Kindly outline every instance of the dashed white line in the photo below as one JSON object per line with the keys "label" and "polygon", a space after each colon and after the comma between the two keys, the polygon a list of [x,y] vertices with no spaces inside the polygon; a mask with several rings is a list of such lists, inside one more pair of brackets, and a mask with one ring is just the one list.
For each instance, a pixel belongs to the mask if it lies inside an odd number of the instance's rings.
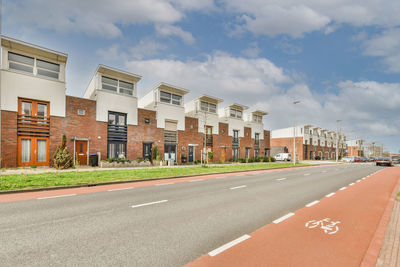
{"label": "dashed white line", "polygon": [[308,173],[304,174],[304,176],[307,176],[311,174],[312,173]]}
{"label": "dashed white line", "polygon": [[355,182],[358,183],[361,181],[361,180],[360,179]]}
{"label": "dashed white line", "polygon": [[161,184],[154,184],[157,186],[167,185],[171,185],[175,183],[163,183]]}
{"label": "dashed white line", "polygon": [[191,180],[188,182],[197,182],[205,180],[203,179],[199,179],[195,180]]}
{"label": "dashed white line", "polygon": [[322,173],[326,173],[328,171],[325,170],[323,171],[322,172]]}
{"label": "dashed white line", "polygon": [[58,198],[65,197],[74,196],[78,194],[67,194],[65,195],[52,196],[46,197],[44,197],[36,198],[40,200],[47,199]]}
{"label": "dashed white line", "polygon": [[306,207],[310,207],[320,202],[317,200],[315,201],[314,201],[305,205]]}
{"label": "dashed white line", "polygon": [[343,187],[338,190],[344,190],[348,187]]}
{"label": "dashed white line", "polygon": [[121,188],[106,190],[109,192],[117,191],[126,190],[132,189],[135,187],[129,187],[125,188]]}
{"label": "dashed white line", "polygon": [[277,178],[279,179],[275,179],[278,181],[286,180],[288,178]]}
{"label": "dashed white line", "polygon": [[296,214],[293,213],[289,213],[273,221],[274,224],[277,224],[291,217],[292,216]]}
{"label": "dashed white line", "polygon": [[350,183],[349,186],[351,186],[355,184],[356,183]]}
{"label": "dashed white line", "polygon": [[247,187],[247,185],[243,185],[239,186],[230,188],[232,190],[243,188]]}
{"label": "dashed white line", "polygon": [[146,203],[130,206],[133,208],[135,208],[145,206],[156,204],[167,202],[169,200],[160,200],[162,201],[158,201]]}
{"label": "dashed white line", "polygon": [[331,193],[326,195],[326,197],[330,197],[336,194],[333,192]]}
{"label": "dashed white line", "polygon": [[244,235],[240,237],[218,248],[208,253],[211,257],[215,256],[224,251],[246,240],[250,238],[252,236],[246,235]]}

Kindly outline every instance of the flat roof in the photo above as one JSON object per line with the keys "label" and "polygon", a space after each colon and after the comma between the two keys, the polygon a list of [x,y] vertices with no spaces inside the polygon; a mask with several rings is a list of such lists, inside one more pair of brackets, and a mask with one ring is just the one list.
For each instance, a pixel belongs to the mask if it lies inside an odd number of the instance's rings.
{"label": "flat roof", "polygon": [[182,95],[184,95],[190,92],[190,91],[181,87],[176,86],[168,84],[164,82],[160,82],[156,88],[157,89],[159,89],[168,91],[172,93],[176,93]]}
{"label": "flat roof", "polygon": [[239,109],[243,111],[244,110],[246,110],[250,107],[236,103],[234,103],[228,106],[228,107],[236,109]]}
{"label": "flat roof", "polygon": [[98,72],[106,75],[115,76],[119,78],[128,80],[132,80],[135,82],[137,82],[141,80],[142,76],[132,73],[122,70],[118,69],[108,66],[101,64],[99,64],[96,70],[96,74]]}
{"label": "flat roof", "polygon": [[67,60],[68,55],[65,53],[59,52],[51,49],[36,45],[10,37],[2,35],[1,38],[1,45],[4,47],[14,50],[19,50],[24,52],[24,51],[51,59],[60,62],[64,62],[64,64]]}
{"label": "flat roof", "polygon": [[256,110],[252,112],[253,114],[263,116],[268,115],[268,112],[260,110]]}
{"label": "flat roof", "polygon": [[194,100],[198,99],[204,101],[213,103],[218,104],[222,102],[223,102],[223,100],[219,98],[204,94]]}

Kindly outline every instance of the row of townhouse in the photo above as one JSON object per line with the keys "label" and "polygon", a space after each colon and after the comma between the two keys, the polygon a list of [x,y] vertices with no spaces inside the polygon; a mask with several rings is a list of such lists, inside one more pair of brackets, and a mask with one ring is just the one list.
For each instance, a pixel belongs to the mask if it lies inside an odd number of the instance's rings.
{"label": "row of townhouse", "polygon": [[274,130],[271,131],[271,141],[270,139],[272,156],[279,152],[285,152],[293,154],[294,145],[293,144],[295,138],[296,159],[301,160],[313,160],[317,158],[324,159],[335,159],[336,157],[337,145],[338,147],[338,157],[340,158],[346,155],[347,151],[346,142],[346,138],[343,134],[310,125],[302,125],[298,126]]}
{"label": "row of townhouse", "polygon": [[360,139],[356,139],[354,140],[350,140],[346,141],[347,149],[347,156],[355,156],[364,157],[365,155],[365,147],[364,140]]}
{"label": "row of townhouse", "polygon": [[234,104],[219,109],[222,99],[206,95],[201,96],[185,104],[184,97],[189,91],[185,89],[165,83],[161,83],[139,100],[137,96],[137,83],[141,80],[141,76],[99,64],[82,98],[66,95],[66,83],[65,72],[67,61],[67,54],[45,48],[8,37],[2,36],[1,41],[0,101],[0,156],[1,167],[37,166],[49,166],[53,155],[63,135],[68,136],[67,148],[76,160],[82,165],[89,164],[89,155],[98,154],[101,159],[123,157],[130,159],[147,158],[151,160],[153,148],[157,147],[164,160],[172,159],[180,163],[183,154],[188,162],[200,160],[204,151],[212,152],[214,161],[223,162],[231,159],[269,155],[269,131],[264,130],[263,117],[268,113],[258,110],[250,110],[246,105]]}

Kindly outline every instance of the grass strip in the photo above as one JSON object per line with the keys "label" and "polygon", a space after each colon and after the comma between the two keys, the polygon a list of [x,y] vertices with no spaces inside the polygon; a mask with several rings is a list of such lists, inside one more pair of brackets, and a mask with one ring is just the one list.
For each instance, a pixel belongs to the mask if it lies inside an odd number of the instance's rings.
{"label": "grass strip", "polygon": [[[199,166],[187,167],[161,168],[135,169],[125,169],[85,171],[38,173],[36,174],[13,174],[0,176],[0,190],[34,189],[57,186],[80,185],[104,182],[110,182],[147,179],[156,178],[165,178],[169,177],[193,175],[213,173],[218,173],[238,171],[292,167],[293,163],[262,163],[260,164],[241,164],[225,166],[217,166],[203,167]],[[309,164],[296,164],[296,166],[305,166]]]}

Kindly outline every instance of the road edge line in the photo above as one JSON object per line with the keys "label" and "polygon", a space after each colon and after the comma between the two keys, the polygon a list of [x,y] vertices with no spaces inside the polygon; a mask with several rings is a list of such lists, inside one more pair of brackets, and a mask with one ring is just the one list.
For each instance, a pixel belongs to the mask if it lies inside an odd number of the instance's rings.
{"label": "road edge line", "polygon": [[230,248],[252,237],[246,234],[242,236],[221,246],[208,253],[208,255],[212,257],[217,255]]}

